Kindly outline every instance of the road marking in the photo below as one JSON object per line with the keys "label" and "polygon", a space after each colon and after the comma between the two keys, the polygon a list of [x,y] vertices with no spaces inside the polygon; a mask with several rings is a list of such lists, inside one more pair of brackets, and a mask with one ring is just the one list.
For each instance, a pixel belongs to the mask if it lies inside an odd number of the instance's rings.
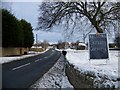
{"label": "road marking", "polygon": [[15,70],[26,66],[30,64],[31,63],[27,63],[27,64],[22,65],[18,67],[11,69],[14,70]]}
{"label": "road marking", "polygon": [[52,56],[54,54],[52,53],[49,55]]}
{"label": "road marking", "polygon": [[37,62],[43,59],[37,59],[39,60],[35,60],[34,62]]}
{"label": "road marking", "polygon": [[41,59],[39,59],[34,62],[37,62]]}
{"label": "road marking", "polygon": [[54,52],[54,50],[51,51]]}
{"label": "road marking", "polygon": [[46,59],[53,55],[55,53],[51,53],[48,57],[44,57],[41,59],[36,60],[33,62],[37,62],[43,59]]}
{"label": "road marking", "polygon": [[49,57],[44,57],[45,59]]}

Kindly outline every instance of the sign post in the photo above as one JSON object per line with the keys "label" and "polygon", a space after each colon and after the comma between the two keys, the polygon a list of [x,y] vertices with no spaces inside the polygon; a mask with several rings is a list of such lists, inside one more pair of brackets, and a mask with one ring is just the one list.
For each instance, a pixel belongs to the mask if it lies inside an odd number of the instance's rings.
{"label": "sign post", "polygon": [[103,33],[98,33],[100,34],[89,34],[89,60],[92,59],[107,59],[105,60],[109,59],[109,54],[108,49],[109,51],[108,46],[108,41],[107,43],[108,39],[107,41],[107,35]]}

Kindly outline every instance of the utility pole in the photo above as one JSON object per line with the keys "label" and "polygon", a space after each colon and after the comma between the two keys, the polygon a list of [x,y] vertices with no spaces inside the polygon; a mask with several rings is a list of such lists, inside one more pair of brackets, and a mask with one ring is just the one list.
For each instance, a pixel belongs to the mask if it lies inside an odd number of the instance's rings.
{"label": "utility pole", "polygon": [[36,48],[37,48],[38,41],[37,43],[38,40],[38,37],[36,33]]}
{"label": "utility pole", "polygon": [[83,41],[85,44],[85,38],[86,38],[84,33],[83,36]]}

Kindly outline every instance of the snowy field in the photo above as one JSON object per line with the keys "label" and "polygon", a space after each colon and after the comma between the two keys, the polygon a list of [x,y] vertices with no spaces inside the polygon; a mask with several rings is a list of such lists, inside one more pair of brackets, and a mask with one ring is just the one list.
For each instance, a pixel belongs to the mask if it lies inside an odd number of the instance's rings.
{"label": "snowy field", "polygon": [[46,52],[48,49],[44,50],[46,51],[40,52],[29,51],[27,55],[15,56],[4,57],[0,57],[0,64],[10,62],[16,60],[21,60],[21,59],[33,56]]}
{"label": "snowy field", "polygon": [[117,80],[118,76],[118,60],[119,56],[118,55],[118,51],[109,51],[109,58],[110,56],[109,61],[108,59],[106,64],[106,60],[90,60],[89,62],[89,54],[88,50],[77,50],[77,51],[75,50],[67,49],[67,55],[66,57],[70,64],[73,64],[75,66],[75,70],[76,69],[83,73],[93,73],[95,74],[97,78],[96,77],[96,81],[100,79],[99,77],[100,75],[103,76],[107,76],[107,78],[111,81],[108,81],[104,82],[104,85],[108,85],[110,86],[114,85],[117,89],[118,85],[118,82],[113,82]]}

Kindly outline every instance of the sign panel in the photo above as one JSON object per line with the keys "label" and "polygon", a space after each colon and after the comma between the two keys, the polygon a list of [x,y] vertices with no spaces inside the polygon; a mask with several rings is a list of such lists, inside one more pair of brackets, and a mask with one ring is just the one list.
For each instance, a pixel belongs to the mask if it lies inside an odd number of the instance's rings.
{"label": "sign panel", "polygon": [[107,36],[106,34],[89,34],[89,53],[90,59],[108,59],[109,58],[108,49]]}

